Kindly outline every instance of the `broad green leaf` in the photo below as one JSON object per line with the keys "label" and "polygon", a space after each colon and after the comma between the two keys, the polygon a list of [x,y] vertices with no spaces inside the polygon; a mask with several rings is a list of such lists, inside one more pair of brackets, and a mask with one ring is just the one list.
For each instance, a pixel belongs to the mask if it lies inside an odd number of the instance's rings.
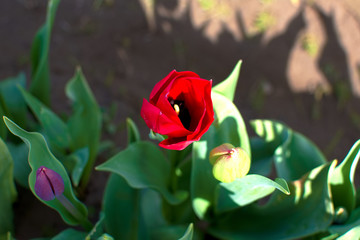
{"label": "broad green leaf", "polygon": [[351,229],[347,232],[337,238],[337,240],[345,240],[356,239],[360,239],[360,225],[357,226]]}
{"label": "broad green leaf", "polygon": [[250,139],[251,151],[252,152],[251,167],[249,173],[252,174],[256,174],[265,176],[269,176],[272,170],[273,156],[273,152],[265,140],[259,137],[253,137]]}
{"label": "broad green leaf", "polygon": [[328,232],[321,232],[317,233],[307,236],[301,239],[304,240],[333,240],[338,239],[336,238],[340,235],[338,234],[331,234]]}
{"label": "broad green leaf", "polygon": [[[216,147],[217,145],[208,146],[209,144],[204,140],[193,143],[192,169],[191,176],[191,193],[192,203],[194,210],[196,214],[200,219],[204,219],[210,209],[214,203],[214,192],[218,183],[218,182],[214,177],[212,173],[212,167],[209,161],[209,153],[212,148],[210,147]],[[206,137],[206,133],[202,138],[203,139]],[[209,133],[211,127],[208,132]]]}
{"label": "broad green leaf", "polygon": [[191,223],[188,227],[185,233],[184,234],[179,240],[192,240],[193,238],[193,224]]}
{"label": "broad green leaf", "polygon": [[294,133],[289,135],[289,141],[287,141],[275,151],[275,165],[279,176],[284,178],[287,180],[294,180],[298,179],[306,173],[312,169],[317,167],[327,162],[326,158],[320,150],[308,139],[300,133],[292,132]]}
{"label": "broad green leaf", "polygon": [[101,211],[100,216],[100,218],[99,219],[92,229],[87,235],[85,239],[85,240],[98,239],[103,239],[101,238],[104,233],[103,227],[103,223],[105,218],[105,216]]}
{"label": "broad green leaf", "polygon": [[151,239],[164,240],[173,239],[186,240],[190,240],[192,239],[193,231],[193,225],[191,224],[190,223],[189,227],[182,225],[170,225],[162,227],[155,229],[151,232]]}
{"label": "broad green leaf", "polygon": [[50,38],[53,24],[57,8],[60,0],[49,0],[48,4],[46,21],[44,25],[40,28],[35,36],[32,44],[31,53],[31,77],[30,92],[44,103],[47,105],[50,105],[50,88],[49,65],[49,56]]}
{"label": "broad green leaf", "polygon": [[87,235],[87,233],[83,232],[73,229],[70,228],[63,231],[51,239],[52,240],[74,240],[85,239],[85,238]]}
{"label": "broad green leaf", "polygon": [[76,187],[78,186],[85,167],[88,161],[89,157],[89,151],[87,147],[77,150],[69,156],[64,160],[63,159],[63,163],[66,168],[71,174],[71,178],[74,185]]}
{"label": "broad green leaf", "polygon": [[269,143],[274,150],[274,161],[278,176],[287,180],[294,180],[298,179],[311,170],[327,162],[325,157],[319,149],[311,141],[301,134],[294,131],[287,127],[287,126],[275,121],[265,120],[253,120],[251,123],[256,133],[268,143]]}
{"label": "broad green leaf", "polygon": [[325,164],[314,169],[300,179],[289,184],[289,189],[292,195],[286,195],[279,191],[275,191],[267,204],[261,206],[254,204],[218,215],[209,230],[212,235],[224,239],[250,240],[255,239],[299,239],[320,232],[325,232],[333,220],[334,210],[331,200],[330,183],[330,179],[331,173],[335,167],[334,161],[332,164]]}
{"label": "broad green leaf", "polygon": [[28,149],[27,145],[23,142],[19,144],[15,144],[11,142],[7,142],[7,145],[12,157],[14,164],[14,177],[17,183],[21,185],[21,186],[25,188],[29,188],[28,181],[28,177],[31,171],[31,169],[28,163]]}
{"label": "broad green leaf", "polygon": [[331,177],[331,187],[333,198],[335,208],[340,207],[344,207],[347,211],[349,215],[355,207],[356,203],[356,191],[354,181],[356,167],[360,157],[360,140],[358,140],[353,146],[345,158],[340,165],[336,167],[332,176]]}
{"label": "broad green leaf", "polygon": [[227,79],[224,80],[215,86],[214,86],[212,90],[224,96],[230,100],[231,101],[235,100],[234,99],[237,83],[239,76],[242,62],[240,59],[236,65],[233,70],[231,74],[229,75]]}
{"label": "broad green leaf", "polygon": [[[191,146],[181,151],[174,151],[168,150],[179,158],[172,159],[169,157],[172,163],[178,163],[177,167],[175,167],[174,171],[174,175],[172,179],[170,188],[184,191],[189,192],[190,187],[191,169],[191,165],[192,165],[190,156],[187,154],[191,153]],[[187,198],[186,200],[179,204],[175,206],[168,204],[164,201],[162,208],[162,211],[165,219],[167,219],[173,225],[182,225],[188,222],[193,222],[194,214],[192,206],[192,202],[190,198]]]}
{"label": "broad green leaf", "polygon": [[250,123],[256,134],[264,141],[262,146],[263,150],[265,150],[266,155],[272,154],[273,155],[275,151],[279,146],[285,142],[288,137],[289,133],[289,130],[286,125],[276,121],[266,120],[254,120],[250,121]]}
{"label": "broad green leaf", "polygon": [[162,213],[163,211],[163,199],[159,193],[155,191],[149,189],[145,189],[140,191],[140,215],[138,231],[138,239],[150,239],[151,233],[154,229],[158,229],[164,227],[168,224],[164,217]]}
{"label": "broad green leaf", "polygon": [[114,240],[114,238],[108,234],[106,233],[102,234],[99,238],[96,239],[99,240]]}
{"label": "broad green leaf", "polygon": [[[25,87],[26,83],[26,78],[24,73],[20,73],[15,77],[8,78],[0,82],[0,99],[3,110],[3,114],[21,123],[21,126],[25,126],[26,122],[26,115],[27,111],[25,102],[17,86]],[[2,122],[1,124],[5,127]]]}
{"label": "broad green leaf", "polygon": [[136,239],[138,217],[136,212],[137,206],[138,199],[138,195],[137,190],[130,187],[122,177],[116,174],[111,174],[106,185],[103,202],[103,211],[105,215],[104,223],[106,232],[107,232],[116,239]]}
{"label": "broad green leaf", "polygon": [[251,152],[250,141],[247,132],[245,123],[239,111],[235,105],[225,97],[212,91],[212,98],[215,115],[215,119],[213,125],[215,130],[212,136],[208,134],[208,138],[211,137],[211,140],[215,142],[218,146],[224,143],[230,143],[236,147],[240,147],[247,152],[251,159]]}
{"label": "broad green leaf", "polygon": [[140,141],[140,134],[138,129],[135,123],[132,119],[128,118],[126,120],[127,132],[128,140],[128,144],[138,141]]}
{"label": "broad green leaf", "polygon": [[89,150],[89,160],[84,171],[83,180],[83,186],[86,186],[97,155],[99,146],[101,129],[101,111],[92,93],[80,68],[78,68],[74,77],[70,80],[66,86],[66,94],[73,103],[73,112],[68,121],[68,127],[71,138],[71,149],[74,151],[87,146]]}
{"label": "broad green leaf", "polygon": [[[105,215],[104,226],[105,224],[105,230],[117,239],[136,239],[141,232],[145,232],[141,227],[141,216],[139,215],[140,201],[140,192],[137,190],[130,187],[126,182],[124,178],[114,173],[113,172],[110,176],[106,185],[103,202],[103,211]],[[127,124],[128,140],[128,144],[140,141],[140,136],[136,125],[129,117],[126,122]]]}
{"label": "broad green leaf", "polygon": [[203,219],[208,211],[214,204],[214,193],[218,182],[214,177],[212,173],[212,167],[209,161],[209,154],[212,149],[224,143],[229,143],[236,147],[240,147],[248,153],[249,157],[251,156],[250,144],[245,124],[236,106],[227,98],[213,91],[212,97],[215,115],[215,121],[206,133],[205,133],[200,141],[193,143],[192,163],[191,184],[191,195],[193,203],[193,207],[196,214],[199,218]]}
{"label": "broad green leaf", "polygon": [[258,120],[252,120],[250,123],[257,135],[259,136],[267,142],[272,148],[274,150],[282,143],[284,142],[287,137],[288,133],[287,132],[287,127],[282,123],[277,121],[256,119]]}
{"label": "broad green leaf", "polygon": [[290,191],[287,184],[285,180],[281,179],[275,179],[275,181],[260,175],[248,175],[244,177],[236,179],[236,180],[230,183],[220,183],[217,189],[216,193],[216,197],[217,201],[216,208],[217,212],[222,213],[220,212],[229,211],[235,209],[239,207],[247,205],[264,197],[272,193],[277,189],[286,194],[289,195]]}
{"label": "broad green leaf", "polygon": [[64,152],[69,146],[70,139],[70,135],[69,130],[66,124],[53,112],[45,105],[40,101],[33,96],[22,88],[20,88],[23,96],[27,104],[30,108],[41,124],[43,128],[46,135],[48,141],[52,149],[55,149]]}
{"label": "broad green leaf", "polygon": [[97,170],[112,172],[124,177],[131,187],[139,189],[148,188],[153,189],[161,193],[168,202],[172,204],[177,204],[183,201],[187,196],[182,192],[171,193],[168,189],[168,184],[170,176],[170,165],[159,148],[155,145],[149,142],[144,142],[140,141],[132,144],[104,163],[96,167]]}
{"label": "broad green leaf", "polygon": [[0,199],[0,236],[5,235],[9,232],[13,232],[13,218],[12,203],[16,200],[17,194],[14,182],[13,173],[13,161],[9,151],[2,139],[0,139]]}
{"label": "broad green leaf", "polygon": [[[27,132],[18,126],[8,118],[4,117],[5,124],[12,133],[22,139],[27,144],[29,151],[28,162],[32,170],[29,176],[29,186],[34,195],[42,202],[46,205],[56,210],[61,216],[65,222],[71,225],[76,225],[81,224],[88,228],[89,223],[87,219],[87,210],[84,204],[83,204],[76,198],[72,188],[70,180],[64,167],[54,156],[50,151],[44,138],[41,134],[34,132]],[[64,182],[64,192],[63,194],[80,213],[83,217],[82,219],[78,219],[73,216],[57,198],[50,201],[44,201],[37,196],[34,189],[36,178],[36,171],[40,166],[44,166],[53,170],[61,176]]]}

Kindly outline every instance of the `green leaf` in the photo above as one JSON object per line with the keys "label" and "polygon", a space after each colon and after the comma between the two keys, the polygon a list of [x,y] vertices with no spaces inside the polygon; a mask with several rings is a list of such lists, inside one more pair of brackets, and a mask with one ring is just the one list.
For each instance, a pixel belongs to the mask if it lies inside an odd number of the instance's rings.
{"label": "green leaf", "polygon": [[7,145],[12,157],[14,164],[14,177],[17,183],[21,185],[22,187],[29,188],[28,181],[28,177],[31,171],[31,169],[28,163],[28,148],[24,142],[20,142],[22,143],[16,145],[11,142],[7,142]]}
{"label": "green leaf", "polygon": [[192,223],[190,224],[189,225],[185,233],[184,234],[179,240],[192,240],[193,238],[193,225]]}
{"label": "green leaf", "polygon": [[356,167],[360,157],[360,140],[358,140],[353,146],[345,158],[340,165],[336,167],[332,176],[331,177],[331,187],[333,198],[335,208],[340,207],[344,207],[347,211],[349,215],[355,207],[356,203],[356,191],[354,181]]}
{"label": "green leaf", "polygon": [[232,72],[228,77],[228,78],[213,87],[213,91],[214,91],[226,97],[231,101],[235,100],[234,99],[237,83],[239,77],[242,60],[239,60]]}
{"label": "green leaf", "polygon": [[[75,225],[87,223],[87,210],[84,204],[83,204],[75,197],[70,180],[65,169],[61,163],[56,159],[50,151],[43,136],[41,134],[34,132],[28,132],[22,129],[8,118],[4,117],[5,124],[11,132],[15,135],[19,137],[26,143],[29,148],[29,152],[28,161],[30,166],[32,170],[29,176],[29,186],[34,195],[42,202],[46,205],[56,210],[61,216],[66,223],[71,225]],[[53,170],[59,174],[62,178],[64,182],[64,192],[63,194],[80,213],[83,217],[83,219],[78,219],[73,216],[57,198],[53,200],[49,201],[44,201],[37,196],[35,192],[34,187],[36,179],[36,173],[37,169],[42,166],[44,166]]]}
{"label": "green leaf", "polygon": [[155,229],[151,232],[151,239],[164,240],[172,239],[187,240],[191,240],[193,235],[193,224],[191,224],[187,227],[183,225],[171,225],[165,226]]}
{"label": "green leaf", "polygon": [[[141,217],[139,213],[140,203],[140,198],[139,191],[132,188],[128,185],[124,178],[114,173],[112,173],[109,178],[106,187],[103,202],[103,209],[105,216],[104,224],[106,231],[110,233],[116,239],[135,239],[145,232],[140,223],[141,221]],[[140,135],[137,127],[133,121],[128,117],[126,121],[128,136],[128,144],[140,141]]]}
{"label": "green leaf", "polygon": [[196,214],[199,218],[203,219],[211,206],[214,206],[214,194],[218,181],[213,176],[212,171],[212,167],[209,161],[209,154],[212,149],[224,143],[229,143],[236,147],[240,147],[247,152],[251,159],[251,155],[250,144],[245,124],[236,106],[227,98],[215,92],[212,92],[212,97],[215,115],[215,120],[207,132],[205,133],[200,141],[193,143],[192,163],[191,184],[191,195],[193,203],[193,207]]}
{"label": "green leaf", "polygon": [[89,233],[87,235],[85,239],[86,240],[97,239],[101,239],[102,236],[104,232],[103,228],[103,224],[105,217],[106,216],[102,213],[100,213],[100,218]]}
{"label": "green leaf", "polygon": [[140,141],[140,134],[138,129],[135,123],[132,119],[128,118],[127,117],[126,122],[128,138],[128,144],[138,141]]}
{"label": "green leaf", "polygon": [[108,234],[106,233],[102,234],[99,238],[96,239],[99,240],[114,240],[114,238]]}
{"label": "green leaf", "polygon": [[325,232],[333,220],[334,210],[331,200],[330,183],[330,179],[331,173],[335,167],[334,161],[332,164],[325,164],[314,169],[300,179],[289,184],[289,189],[292,194],[288,196],[279,191],[275,191],[268,202],[264,205],[251,204],[251,205],[218,215],[215,221],[210,227],[209,232],[215,236],[224,239],[244,239],[248,240],[255,239],[299,239],[320,232]]}
{"label": "green leaf", "polygon": [[343,240],[356,239],[360,239],[360,227],[359,225],[351,229],[342,235],[337,238],[337,240]]}
{"label": "green leaf", "polygon": [[250,142],[246,128],[245,123],[239,111],[235,105],[225,97],[212,91],[212,98],[215,115],[214,126],[214,133],[206,135],[212,138],[211,141],[215,141],[218,146],[224,143],[230,143],[236,147],[240,147],[247,152],[251,159],[251,151]]}
{"label": "green leaf", "polygon": [[44,25],[40,28],[34,38],[31,50],[31,78],[30,91],[33,95],[39,99],[47,105],[51,104],[50,103],[50,88],[49,65],[49,54],[50,40],[51,32],[57,8],[60,0],[49,0],[48,4],[46,21]]}
{"label": "green leaf", "polygon": [[[25,87],[26,83],[26,78],[24,73],[20,73],[15,77],[8,78],[0,82],[0,96],[1,96],[0,100],[3,108],[3,114],[19,122],[24,126],[26,122],[26,115],[27,111],[25,102],[17,86]],[[2,123],[1,125],[6,128]]]}
{"label": "green leaf", "polygon": [[71,178],[74,185],[76,187],[78,186],[85,167],[88,161],[89,157],[89,151],[87,147],[77,150],[69,156],[64,160],[63,159],[63,163],[66,168],[71,174]]}
{"label": "green leaf", "polygon": [[140,201],[140,215],[138,231],[138,239],[149,239],[152,233],[155,229],[159,229],[166,226],[168,224],[163,215],[164,207],[163,199],[159,193],[149,189],[141,190]]}
{"label": "green leaf", "polygon": [[299,133],[294,132],[290,136],[289,141],[285,142],[282,146],[277,149],[275,153],[275,165],[279,176],[284,178],[288,180],[294,180],[299,178],[309,171],[327,162],[326,158],[320,150],[308,139],[304,136]]}
{"label": "green leaf", "polygon": [[105,216],[104,224],[106,231],[116,239],[135,239],[136,235],[138,217],[136,213],[137,205],[138,198],[137,191],[129,186],[122,177],[116,174],[111,174],[106,185],[103,202],[103,209]]}
{"label": "green leaf", "polygon": [[[210,150],[206,141],[202,140],[203,141],[194,142],[193,145],[192,161],[191,184],[191,191],[192,203],[194,210],[196,214],[200,219],[204,219],[211,206],[213,205],[213,194],[218,183],[218,182],[214,177],[212,173],[212,167],[208,159],[209,154]],[[202,138],[203,139],[206,137],[206,133]],[[211,146],[216,148],[216,145]]]}
{"label": "green leaf", "polygon": [[276,149],[276,148],[285,142],[288,137],[289,133],[289,130],[286,125],[277,121],[267,120],[263,120],[257,119],[259,120],[254,120],[250,121],[250,124],[258,136],[265,141],[265,145],[267,149],[267,151],[271,151],[273,153]]}
{"label": "green leaf", "polygon": [[251,167],[249,173],[252,174],[256,174],[265,176],[269,176],[271,172],[272,168],[273,158],[273,151],[267,143],[266,141],[261,138],[257,137],[253,137],[250,139],[251,151],[252,152]]}
{"label": "green leaf", "polygon": [[274,181],[260,175],[248,175],[244,177],[236,179],[236,180],[230,183],[221,183],[218,187],[216,193],[216,197],[217,201],[216,208],[217,212],[222,213],[220,212],[229,211],[235,209],[239,207],[247,205],[264,197],[272,193],[277,189],[286,194],[289,195],[290,191],[286,182],[284,179],[279,178]]}
{"label": "green leaf", "polygon": [[269,149],[274,149],[274,154],[273,156],[278,176],[289,181],[298,179],[311,170],[327,162],[325,157],[319,149],[311,141],[301,134],[292,130],[285,125],[275,121],[267,120],[255,120],[250,122],[251,124],[257,134],[264,139],[269,146]]}
{"label": "green leaf", "polygon": [[73,113],[68,120],[68,127],[71,137],[71,149],[74,151],[88,146],[89,152],[89,160],[84,171],[83,180],[83,186],[86,186],[98,152],[101,130],[101,111],[92,93],[80,68],[78,68],[74,77],[70,80],[66,86],[66,94],[73,103]]}
{"label": "green leaf", "polygon": [[168,185],[170,174],[170,165],[159,148],[155,145],[149,142],[144,142],[140,141],[132,144],[104,163],[96,167],[97,170],[112,172],[124,177],[130,186],[137,189],[150,188],[155,190],[162,194],[167,201],[172,204],[178,204],[183,201],[188,196],[183,192],[170,193],[168,189]]}
{"label": "green leaf", "polygon": [[84,238],[88,235],[84,232],[83,232],[73,229],[70,228],[63,231],[51,239],[52,240],[71,240],[86,239]]}
{"label": "green leaf", "polygon": [[41,124],[44,129],[47,139],[52,149],[58,150],[62,152],[65,152],[69,146],[70,139],[70,135],[69,130],[66,124],[53,112],[40,101],[33,96],[22,88],[20,88],[22,94],[27,104],[30,108]]}
{"label": "green leaf", "polygon": [[0,236],[5,235],[9,232],[13,232],[13,218],[12,203],[16,200],[17,194],[14,182],[13,173],[13,161],[9,151],[2,139],[0,139],[0,188]]}

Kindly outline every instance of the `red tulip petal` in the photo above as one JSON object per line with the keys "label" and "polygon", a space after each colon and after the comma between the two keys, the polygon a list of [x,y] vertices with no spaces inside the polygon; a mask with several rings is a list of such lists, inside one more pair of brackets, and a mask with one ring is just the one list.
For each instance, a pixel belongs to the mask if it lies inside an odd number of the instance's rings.
{"label": "red tulip petal", "polygon": [[212,81],[208,81],[208,84],[205,86],[204,91],[204,100],[203,98],[204,104],[204,113],[199,121],[199,123],[193,134],[188,137],[190,138],[199,140],[202,135],[206,132],[214,120],[214,114],[212,102],[211,97],[211,91]]}
{"label": "red tulip petal", "polygon": [[175,70],[174,70],[170,72],[166,77],[156,84],[150,94],[150,99],[149,97],[150,102],[155,101],[159,98],[160,94],[164,92],[165,88],[173,81],[181,77],[192,77],[199,78],[199,77],[196,73],[189,71],[178,72]]}
{"label": "red tulip petal", "polygon": [[168,117],[172,122],[180,127],[184,128],[184,134],[189,134],[190,132],[186,129],[183,126],[178,116],[173,108],[170,103],[168,99],[167,94],[163,93],[165,94],[161,94],[156,104],[156,107],[158,107],[162,113]]}
{"label": "red tulip petal", "polygon": [[173,78],[172,76],[176,74],[176,71],[174,70],[172,70],[167,76],[155,85],[150,94],[149,100],[153,103],[153,101],[157,101],[157,100],[159,97],[164,91],[164,90],[168,85],[172,80],[173,82]]}
{"label": "red tulip petal", "polygon": [[164,135],[170,135],[168,134],[182,136],[188,134],[189,131],[185,129],[182,125],[179,125],[175,123],[171,120],[164,114],[162,113],[160,109],[155,106],[151,104],[145,99],[143,99],[143,104],[141,110],[141,115],[148,127],[154,131],[155,132]]}
{"label": "red tulip petal", "polygon": [[184,149],[193,142],[195,141],[193,140],[186,140],[186,136],[185,138],[170,138],[166,139],[159,143],[159,146],[170,150],[182,150]]}
{"label": "red tulip petal", "polygon": [[[183,149],[193,142],[199,140],[204,133],[208,130],[214,119],[214,115],[211,97],[211,91],[212,81],[202,79],[196,74],[192,72],[177,72],[173,69],[166,77],[156,84],[150,95],[149,101],[144,99],[141,111],[141,115],[150,129],[160,134],[167,135],[168,138],[159,143],[160,146],[168,149],[179,150]],[[182,109],[186,109],[186,112],[176,112],[169,100],[176,100],[181,102]],[[182,125],[185,124],[186,128]]]}

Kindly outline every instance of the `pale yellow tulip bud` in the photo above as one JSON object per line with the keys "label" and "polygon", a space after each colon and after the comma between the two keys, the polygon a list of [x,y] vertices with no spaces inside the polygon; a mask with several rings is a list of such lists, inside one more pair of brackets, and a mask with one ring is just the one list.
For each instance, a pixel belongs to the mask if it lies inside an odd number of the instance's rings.
{"label": "pale yellow tulip bud", "polygon": [[232,145],[228,143],[225,143],[213,149],[210,153],[209,158],[210,162],[213,166],[213,174],[216,179],[222,182],[228,183],[233,181],[237,178],[243,177],[248,173],[250,169],[250,165],[251,161],[248,155],[242,148],[238,147],[236,148]]}

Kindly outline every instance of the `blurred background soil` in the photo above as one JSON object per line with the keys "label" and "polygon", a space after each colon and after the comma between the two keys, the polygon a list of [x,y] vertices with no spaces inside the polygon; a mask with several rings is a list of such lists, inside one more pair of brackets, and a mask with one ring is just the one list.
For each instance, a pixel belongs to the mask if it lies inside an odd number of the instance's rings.
{"label": "blurred background soil", "polygon": [[[251,0],[71,0],[62,0],[59,6],[53,29],[50,51],[50,61],[52,88],[52,106],[58,114],[70,112],[70,105],[64,93],[64,86],[74,73],[76,66],[81,66],[91,88],[104,111],[104,139],[114,140],[118,149],[126,146],[125,118],[130,117],[135,121],[141,130],[143,138],[147,138],[148,130],[139,114],[143,98],[148,98],[152,87],[173,69],[178,71],[189,70],[198,73],[202,78],[212,79],[215,84],[226,78],[239,59],[243,60],[242,68],[235,98],[235,102],[247,124],[252,119],[262,118],[279,120],[313,140],[330,160],[337,158],[341,161],[360,135],[360,2],[356,0]],[[23,71],[29,76],[30,71],[29,56],[32,40],[37,30],[46,19],[46,0],[3,0],[0,4],[0,80],[15,75]],[[15,218],[18,239],[50,234],[52,230],[45,227],[51,217],[57,220],[52,227],[64,227],[58,214],[43,206],[27,209],[19,207],[26,201],[37,202],[24,194],[19,201],[17,214],[22,214],[23,219]],[[99,207],[103,189],[104,174],[94,172],[96,180],[92,180],[89,190],[95,197],[86,200],[88,204]],[[42,219],[31,220],[39,210]]]}

